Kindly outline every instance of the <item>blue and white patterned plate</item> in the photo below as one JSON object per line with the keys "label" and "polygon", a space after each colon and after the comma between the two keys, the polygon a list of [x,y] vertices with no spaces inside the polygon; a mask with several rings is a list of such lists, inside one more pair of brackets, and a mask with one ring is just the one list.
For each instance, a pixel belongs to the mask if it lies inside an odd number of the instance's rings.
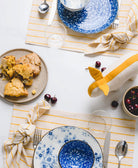
{"label": "blue and white patterned plate", "polygon": [[112,24],[115,19],[117,15],[118,9],[118,1],[116,0],[90,0],[90,1],[87,6],[82,9],[81,11],[73,12],[70,11],[64,8],[64,7],[60,2],[60,0],[58,0],[58,6],[57,4],[58,12],[59,16],[62,21],[66,26],[75,31],[78,32],[86,34],[91,34],[100,32],[107,28]]}
{"label": "blue and white patterned plate", "polygon": [[78,140],[86,142],[91,148],[93,150],[94,158],[94,162],[92,168],[102,168],[103,166],[103,157],[101,148],[97,140],[88,132],[84,130],[77,127],[71,126],[62,126],[64,127],[59,127],[54,129],[50,131],[45,135],[37,146],[37,147],[34,154],[34,168],[60,168],[58,157],[60,151],[63,145],[68,142],[74,140]]}

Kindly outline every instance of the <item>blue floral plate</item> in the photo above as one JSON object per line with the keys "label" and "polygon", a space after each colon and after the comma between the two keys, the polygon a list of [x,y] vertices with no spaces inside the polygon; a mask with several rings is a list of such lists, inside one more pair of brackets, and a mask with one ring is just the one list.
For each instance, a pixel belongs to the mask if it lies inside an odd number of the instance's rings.
{"label": "blue floral plate", "polygon": [[59,159],[58,160],[59,153],[63,146],[67,143],[71,141],[78,140],[84,142],[85,142],[89,145],[93,152],[94,158],[93,156],[94,159],[92,168],[103,168],[103,157],[101,148],[97,140],[88,132],[84,130],[77,127],[71,126],[62,126],[64,127],[59,127],[54,129],[50,131],[46,134],[45,135],[37,146],[36,150],[35,150],[33,162],[34,166],[34,168],[60,168]]}
{"label": "blue floral plate", "polygon": [[58,6],[57,4],[58,12],[59,16],[62,21],[66,26],[75,31],[80,33],[89,34],[97,33],[102,31],[107,28],[112,24],[115,19],[117,15],[118,9],[118,1],[116,0],[90,0],[90,1],[87,6],[82,9],[81,11],[73,12],[70,11],[64,8],[64,7],[60,2],[60,0],[58,0]]}

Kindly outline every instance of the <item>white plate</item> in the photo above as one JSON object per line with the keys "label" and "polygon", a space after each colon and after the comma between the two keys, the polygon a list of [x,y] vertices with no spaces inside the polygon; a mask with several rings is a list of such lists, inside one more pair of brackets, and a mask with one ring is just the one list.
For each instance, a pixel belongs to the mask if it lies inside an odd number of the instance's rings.
{"label": "white plate", "polygon": [[93,168],[102,168],[103,166],[103,157],[101,148],[98,142],[90,133],[85,130],[81,129],[77,127],[71,126],[62,126],[64,127],[59,127],[54,129],[50,131],[46,134],[45,135],[37,146],[36,150],[35,151],[33,160],[34,168],[60,168],[58,160],[58,155],[61,148],[66,142],[73,140],[79,140],[84,141],[90,146],[93,151],[94,155],[94,161]]}

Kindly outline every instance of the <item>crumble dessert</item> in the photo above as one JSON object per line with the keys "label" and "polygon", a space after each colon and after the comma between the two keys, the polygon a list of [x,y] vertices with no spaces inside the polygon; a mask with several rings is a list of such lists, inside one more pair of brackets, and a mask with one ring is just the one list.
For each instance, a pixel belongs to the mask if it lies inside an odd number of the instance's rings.
{"label": "crumble dessert", "polygon": [[31,86],[33,82],[33,75],[32,66],[31,68],[30,64],[18,64],[13,67],[14,72],[14,76],[18,78],[22,81],[24,85],[29,86]]}
{"label": "crumble dessert", "polygon": [[11,56],[6,56],[2,58],[1,65],[2,72],[5,76],[6,78],[11,79],[12,78],[14,74],[13,67],[14,67],[16,63],[15,60],[15,56],[9,55]]}
{"label": "crumble dessert", "polygon": [[36,90],[32,90],[32,95],[35,95],[36,94]]}
{"label": "crumble dessert", "polygon": [[31,53],[29,54],[28,54],[19,58],[20,59],[16,60],[16,64],[20,64],[20,63],[24,64],[28,64],[31,65],[33,71],[33,75],[35,76],[39,75],[41,68],[41,61],[39,57],[36,53]]}
{"label": "crumble dessert", "polygon": [[12,82],[7,83],[5,86],[4,95],[6,96],[17,97],[24,96],[28,96],[28,92],[27,91],[24,87],[23,83],[17,78],[14,78],[10,81]]}

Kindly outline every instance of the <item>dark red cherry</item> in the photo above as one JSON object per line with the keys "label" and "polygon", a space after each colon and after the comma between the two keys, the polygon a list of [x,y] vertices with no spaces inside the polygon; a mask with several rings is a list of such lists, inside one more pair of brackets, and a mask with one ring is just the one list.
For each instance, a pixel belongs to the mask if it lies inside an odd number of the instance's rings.
{"label": "dark red cherry", "polygon": [[107,67],[102,67],[104,68],[101,68],[101,72],[102,72],[107,69],[105,68]]}
{"label": "dark red cherry", "polygon": [[113,102],[112,100],[111,106],[115,108],[120,104],[118,102],[114,100]]}
{"label": "dark red cherry", "polygon": [[99,68],[101,66],[101,62],[100,61],[96,61],[95,66],[97,68]]}
{"label": "dark red cherry", "polygon": [[57,98],[56,97],[52,97],[51,99],[51,103],[54,104],[57,102]]}
{"label": "dark red cherry", "polygon": [[49,101],[51,99],[51,95],[49,94],[45,94],[44,98],[45,98],[46,101]]}

